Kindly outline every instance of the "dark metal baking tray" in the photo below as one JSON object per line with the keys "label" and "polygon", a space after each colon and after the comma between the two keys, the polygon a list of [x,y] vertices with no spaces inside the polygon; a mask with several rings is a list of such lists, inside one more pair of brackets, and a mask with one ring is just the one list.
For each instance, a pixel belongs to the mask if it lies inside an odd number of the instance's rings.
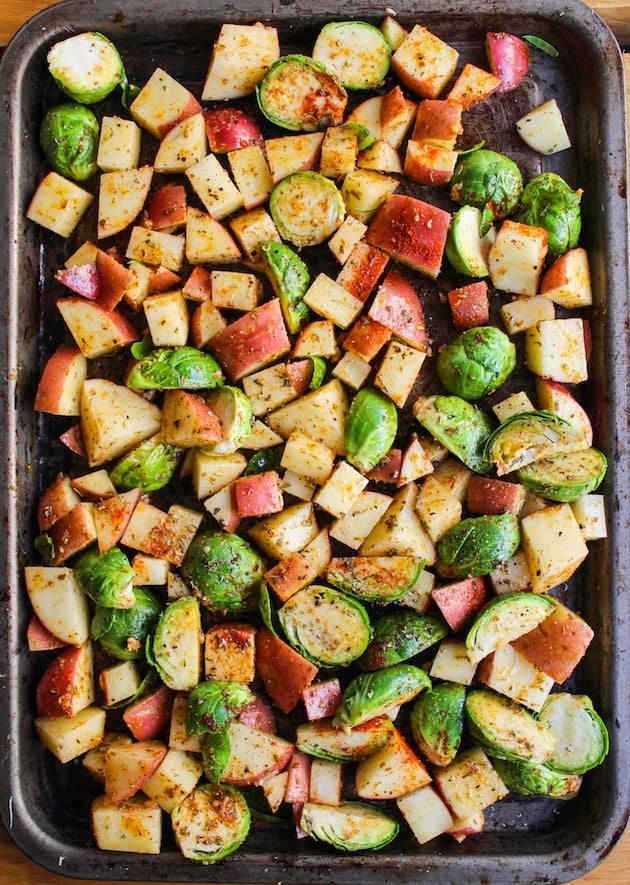
{"label": "dark metal baking tray", "polygon": [[[572,600],[596,632],[594,641],[572,687],[593,697],[610,730],[611,750],[605,764],[587,776],[578,798],[569,803],[509,798],[488,811],[485,832],[460,844],[446,836],[421,847],[405,832],[392,845],[373,855],[342,855],[309,840],[297,841],[257,825],[240,852],[211,867],[186,861],[169,842],[158,857],[97,852],[88,825],[89,800],[80,764],[59,765],[38,743],[33,728],[33,693],[43,662],[27,651],[25,632],[30,610],[20,576],[32,552],[35,502],[60,457],[49,435],[55,428],[33,412],[33,392],[54,332],[47,317],[45,294],[51,266],[63,259],[63,242],[25,222],[24,209],[44,168],[36,132],[51,91],[44,60],[48,46],[72,32],[89,29],[105,32],[122,50],[132,82],[142,82],[158,63],[199,91],[220,22],[271,21],[279,27],[283,47],[308,47],[323,21],[350,16],[348,7],[333,0],[283,0],[218,3],[213,0],[125,0],[70,0],[41,12],[22,28],[5,52],[0,75],[0,134],[2,227],[0,261],[2,276],[2,400],[4,457],[0,466],[4,533],[0,563],[0,719],[5,730],[0,743],[1,806],[4,823],[17,844],[39,864],[61,875],[94,879],[281,883],[413,883],[424,877],[435,883],[562,883],[579,877],[598,864],[617,842],[627,821],[630,798],[630,726],[628,638],[630,630],[629,386],[628,232],[623,68],[620,51],[610,31],[588,7],[571,0],[486,0],[439,3],[411,0],[398,11],[402,24],[421,23],[484,65],[483,36],[490,29],[543,36],[561,51],[558,60],[537,52],[524,88],[490,103],[478,121],[481,134],[495,150],[518,150],[511,129],[518,113],[553,95],[559,98],[575,148],[543,162],[583,188],[584,243],[590,254],[595,300],[590,316],[593,342],[588,398],[599,445],[609,454],[607,485],[609,540],[594,545]],[[380,22],[386,9],[362,1],[353,4],[351,17]]]}

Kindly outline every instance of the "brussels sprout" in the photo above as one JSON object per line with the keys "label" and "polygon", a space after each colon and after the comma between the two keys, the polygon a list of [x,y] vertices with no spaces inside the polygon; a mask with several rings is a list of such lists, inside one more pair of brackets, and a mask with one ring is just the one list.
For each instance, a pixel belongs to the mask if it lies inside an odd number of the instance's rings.
{"label": "brussels sprout", "polygon": [[344,219],[346,212],[343,196],[334,182],[316,171],[309,170],[289,174],[274,187],[269,200],[269,211],[281,237],[295,247],[305,247],[317,245],[330,237],[337,229]]}
{"label": "brussels sprout", "polygon": [[272,470],[280,471],[281,467],[281,461],[284,448],[283,444],[259,450],[251,456],[245,469],[244,475],[251,475],[263,473]]}
{"label": "brussels sprout", "polygon": [[468,693],[465,700],[465,712],[468,729],[472,738],[489,756],[511,760],[523,760],[538,763],[544,763],[550,760],[554,747],[553,735],[545,723],[537,719],[525,708],[506,697],[485,689],[475,689]]}
{"label": "brussels sprout", "polygon": [[343,762],[355,762],[368,757],[384,747],[388,742],[394,729],[393,721],[386,716],[372,718],[363,724],[346,730],[337,727],[328,719],[308,721],[298,725],[296,732],[296,745],[297,749],[311,756],[330,761]]}
{"label": "brussels sprout", "polygon": [[111,481],[118,491],[128,491],[138,487],[144,492],[156,491],[167,485],[172,478],[179,462],[182,449],[174,445],[163,442],[158,435],[141,443],[126,454],[121,459],[111,470],[109,474]]}
{"label": "brussels sprout", "polygon": [[264,269],[279,300],[287,328],[290,334],[297,334],[305,324],[310,314],[310,310],[303,300],[310,283],[310,273],[305,263],[290,247],[280,241],[265,241],[260,243]]}
{"label": "brussels sprout", "polygon": [[255,696],[245,682],[212,679],[197,684],[188,694],[185,726],[188,735],[199,735],[208,732],[220,731],[246,707],[255,700]]}
{"label": "brussels sprout", "polygon": [[348,98],[346,91],[338,79],[316,60],[302,54],[291,54],[279,58],[272,64],[256,89],[256,96],[260,109],[271,123],[292,131],[315,131],[342,124]]}
{"label": "brussels sprout", "polygon": [[390,843],[398,835],[399,827],[397,821],[370,805],[358,802],[345,801],[335,806],[309,802],[304,804],[300,817],[300,828],[313,838],[327,843],[340,850],[350,851],[379,849]]}
{"label": "brussels sprout", "polygon": [[338,77],[345,88],[355,90],[376,88],[382,84],[389,70],[392,50],[390,45],[378,26],[362,21],[339,21],[326,23],[320,31],[312,49],[312,56]]}
{"label": "brussels sprout", "polygon": [[160,614],[148,652],[148,657],[158,672],[164,684],[175,691],[190,691],[198,684],[201,665],[201,651],[202,627],[198,600],[193,597],[182,597],[170,603]]}
{"label": "brussels sprout", "polygon": [[405,555],[367,556],[333,557],[326,568],[326,580],[335,587],[365,602],[388,603],[399,599],[412,589],[424,569],[425,561],[417,557]]}
{"label": "brussels sprout", "polygon": [[279,620],[289,643],[310,661],[321,667],[344,666],[358,658],[365,650],[371,636],[370,618],[359,601],[348,596],[333,588],[312,584],[292,595],[278,611]]}
{"label": "brussels sprout", "polygon": [[447,531],[437,543],[438,562],[437,569],[443,577],[461,577],[485,575],[494,570],[499,564],[508,560],[518,549],[521,537],[519,519],[512,514],[508,512],[498,515],[486,515],[466,518]]}
{"label": "brussels sprout", "polygon": [[545,764],[528,762],[521,760],[505,760],[494,757],[491,763],[507,787],[514,792],[528,796],[545,797],[555,799],[571,799],[576,796],[580,788],[582,780],[581,776],[572,774],[565,774],[555,771]]}
{"label": "brussels sprout", "polygon": [[379,670],[359,674],[350,681],[344,690],[341,701],[333,718],[333,725],[345,729],[351,728],[374,717],[384,715],[392,709],[415,698],[422,690],[431,686],[430,677],[420,668],[407,663],[399,663]]}
{"label": "brussels sprout", "polygon": [[80,104],[65,103],[49,110],[45,115],[40,128],[40,144],[46,158],[55,171],[64,177],[79,181],[84,181],[93,175],[98,169],[96,158],[98,148],[100,128],[97,118],[90,109]]}
{"label": "brussels sprout", "polygon": [[531,179],[524,188],[520,197],[520,207],[513,217],[516,221],[544,228],[548,233],[547,262],[552,261],[560,255],[577,246],[581,231],[581,190],[573,191],[560,175],[553,172],[543,172]]}
{"label": "brussels sprout", "polygon": [[587,443],[582,431],[560,416],[547,410],[539,410],[528,412],[521,412],[510,417],[491,433],[486,441],[484,452],[486,458],[496,469],[498,475],[503,475],[523,468],[536,461],[574,451],[587,448]]}
{"label": "brussels sprout", "polygon": [[181,571],[184,578],[190,585],[204,607],[215,613],[239,613],[255,610],[258,603],[264,568],[261,556],[246,540],[234,534],[219,530],[209,530],[195,536],[188,549],[182,564]]}
{"label": "brussels sprout", "polygon": [[75,101],[84,104],[91,104],[101,101],[119,85],[125,89],[129,87],[122,60],[115,46],[102,34],[95,32],[87,32],[72,36],[53,45],[47,56],[47,60],[49,71],[58,86]]}
{"label": "brussels sprout", "polygon": [[398,428],[398,416],[395,404],[383,393],[372,387],[364,387],[356,394],[351,403],[346,417],[344,429],[344,441],[346,460],[353,466],[363,473],[367,473],[379,463],[388,453],[395,439]]}
{"label": "brussels sprout", "polygon": [[90,548],[81,555],[74,565],[74,572],[83,590],[97,605],[114,608],[124,609],[131,608],[136,605],[136,598],[132,584],[135,573],[125,553],[116,546],[102,554],[97,548]]}
{"label": "brussels sprout", "polygon": [[202,450],[217,454],[224,454],[234,452],[245,443],[252,430],[254,419],[252,405],[246,394],[240,388],[226,385],[209,391],[205,396],[205,400],[209,408],[220,420],[222,431],[222,437],[221,441],[211,446],[203,446]]}
{"label": "brussels sprout", "polygon": [[556,602],[550,597],[540,593],[517,591],[510,593],[502,594],[489,600],[476,614],[472,624],[467,632],[465,641],[467,653],[471,661],[477,662],[501,646],[532,630],[556,610]]}
{"label": "brussels sprout", "polygon": [[487,261],[489,250],[496,237],[496,229],[492,226],[481,236],[482,216],[481,210],[476,207],[467,205],[460,208],[452,217],[445,245],[445,255],[455,270],[459,273],[478,278],[486,277],[490,274]]}
{"label": "brussels sprout", "polygon": [[482,213],[480,235],[484,236],[494,220],[501,220],[512,214],[517,207],[523,188],[522,176],[519,168],[513,160],[506,156],[488,149],[481,148],[460,154],[450,181],[450,193],[452,199],[462,205],[469,205],[480,209]]}
{"label": "brussels sprout", "polygon": [[227,768],[230,759],[231,745],[228,729],[220,729],[213,732],[204,732],[202,739],[201,752],[203,771],[206,778],[212,783],[219,783]]}
{"label": "brussels sprout", "polygon": [[243,842],[248,835],[251,823],[251,814],[246,801],[240,791],[230,785],[204,784],[195,788],[171,813],[171,823],[176,844],[185,858],[206,863],[214,863],[235,851]]}
{"label": "brussels sprout", "polygon": [[162,347],[153,349],[137,361],[127,376],[126,385],[134,389],[207,389],[216,387],[223,382],[222,370],[213,356],[190,346]]}
{"label": "brussels sprout", "polygon": [[507,335],[495,326],[478,326],[464,331],[438,354],[436,366],[439,379],[449,393],[470,401],[480,399],[495,390],[509,377],[516,365],[516,347]]}
{"label": "brussels sprout", "polygon": [[163,606],[158,596],[147,588],[135,587],[133,591],[135,598],[135,605],[131,608],[119,609],[97,605],[91,622],[91,637],[97,640],[104,651],[111,656],[120,660],[143,659],[147,638],[152,634],[161,614]]}
{"label": "brussels sprout", "polygon": [[414,405],[414,414],[419,423],[441,444],[473,471],[483,474],[489,471],[490,465],[484,453],[486,442],[492,431],[489,420],[482,411],[461,397],[436,395],[422,398]]}
{"label": "brussels sprout", "polygon": [[413,737],[422,755],[433,765],[442,766],[448,765],[455,758],[461,742],[464,723],[464,706],[466,690],[464,685],[446,682],[433,685],[431,689],[421,694],[414,703],[410,711],[410,724]]}
{"label": "brussels sprout", "polygon": [[537,461],[517,471],[519,481],[530,491],[537,495],[554,501],[571,502],[597,489],[603,480],[607,469],[607,460],[604,454],[596,448],[592,448],[565,453]]}
{"label": "brussels sprout", "polygon": [[447,625],[436,617],[411,610],[403,610],[387,613],[376,620],[373,625],[374,634],[358,663],[361,669],[371,671],[402,662],[422,652],[442,639],[449,631]]}
{"label": "brussels sprout", "polygon": [[547,763],[554,770],[567,774],[581,775],[602,763],[609,750],[609,738],[606,726],[594,708],[592,700],[584,695],[574,695],[564,692],[558,692],[549,696],[540,712],[539,719],[549,729],[554,740],[554,749]]}

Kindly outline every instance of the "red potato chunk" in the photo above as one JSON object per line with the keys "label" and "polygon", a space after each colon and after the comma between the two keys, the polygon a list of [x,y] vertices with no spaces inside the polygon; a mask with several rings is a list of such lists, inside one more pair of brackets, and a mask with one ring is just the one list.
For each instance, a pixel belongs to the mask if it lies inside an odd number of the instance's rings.
{"label": "red potato chunk", "polygon": [[33,614],[30,619],[27,629],[27,642],[29,651],[33,652],[38,651],[50,651],[60,649],[67,646],[66,641],[58,638],[48,630],[37,616]]}
{"label": "red potato chunk", "polygon": [[146,208],[148,218],[152,229],[171,233],[185,226],[187,203],[185,186],[179,184],[169,183],[157,189],[150,196]]}
{"label": "red potato chunk", "polygon": [[263,473],[240,477],[234,482],[234,492],[238,513],[241,518],[254,517],[280,512],[284,506],[281,481],[276,471],[267,471]]}
{"label": "red potato chunk", "polygon": [[214,335],[208,343],[208,348],[222,365],[226,373],[233,382],[276,361],[290,352],[291,343],[286,330],[278,298],[269,301],[247,313]]}
{"label": "red potato chunk", "polygon": [[47,488],[39,499],[37,514],[39,531],[47,531],[58,520],[70,512],[81,500],[73,488],[69,477],[63,473],[59,473],[53,481]]}
{"label": "red potato chunk", "polygon": [[453,150],[458,136],[463,133],[462,114],[462,105],[456,101],[445,99],[425,99],[419,103],[413,130],[410,141],[426,143],[445,150]]}
{"label": "red potato chunk", "polygon": [[519,514],[523,505],[525,496],[525,488],[518,483],[514,483],[503,480],[488,478],[473,474],[469,481],[467,497],[467,507],[473,513],[496,515],[509,512],[515,515]]}
{"label": "red potato chunk", "polygon": [[459,332],[471,328],[487,324],[489,320],[489,303],[487,282],[483,280],[465,285],[452,290],[447,295],[455,327]]}
{"label": "red potato chunk", "polygon": [[264,574],[265,579],[279,600],[283,602],[290,598],[296,592],[315,580],[317,572],[313,565],[298,551],[281,560]]}
{"label": "red potato chunk", "polygon": [[532,630],[512,641],[512,646],[530,662],[560,684],[567,680],[584,655],[594,636],[592,628],[576,613],[558,603],[554,612]]}
{"label": "red potato chunk", "polygon": [[71,717],[87,707],[95,700],[92,647],[89,641],[79,646],[70,646],[65,648],[56,655],[47,667],[37,684],[35,696],[37,715],[41,717]]}
{"label": "red potato chunk", "polygon": [[351,327],[343,339],[342,346],[345,350],[354,353],[367,362],[371,361],[380,351],[391,338],[392,332],[367,315],[361,315]]}
{"label": "red potato chunk", "polygon": [[234,107],[223,107],[204,111],[204,118],[206,133],[210,150],[216,153],[225,153],[253,145],[263,146],[264,142],[261,131],[256,121],[241,109]]}
{"label": "red potato chunk", "polygon": [[93,301],[98,300],[100,296],[102,285],[96,264],[96,260],[84,264],[72,265],[69,267],[57,270],[55,274],[55,279],[71,291],[78,295]]}
{"label": "red potato chunk", "polygon": [[318,672],[317,667],[309,662],[282,640],[274,636],[266,627],[261,627],[257,633],[256,644],[256,662],[257,670],[271,699],[284,713],[290,713],[302,699],[304,689],[310,685]]}
{"label": "red potato chunk", "polygon": [[304,690],[303,697],[307,718],[311,721],[330,718],[334,715],[341,700],[342,692],[340,682],[336,677],[330,679],[313,683]]}
{"label": "red potato chunk", "polygon": [[501,85],[497,88],[497,93],[507,92],[517,87],[528,71],[530,59],[530,50],[527,43],[515,35],[504,32],[489,32],[486,36],[486,52],[491,72],[501,79]]}
{"label": "red potato chunk", "polygon": [[418,295],[412,284],[398,270],[390,270],[383,281],[376,294],[369,311],[369,317],[383,326],[403,341],[411,346],[421,349],[427,344],[428,338],[422,304]]}
{"label": "red potato chunk", "polygon": [[71,511],[60,518],[50,529],[49,533],[53,544],[54,554],[51,565],[56,566],[61,565],[73,556],[86,548],[97,539],[94,517],[93,503],[81,502],[73,507]]}
{"label": "red potato chunk", "polygon": [[96,268],[100,281],[100,289],[97,301],[107,310],[113,310],[121,301],[125,293],[135,280],[134,274],[113,255],[99,248],[96,255]]}
{"label": "red potato chunk", "polygon": [[262,695],[257,695],[254,701],[242,710],[238,718],[241,723],[247,725],[252,728],[271,734],[275,734],[277,730],[277,726],[275,714],[269,701]]}
{"label": "red potato chunk", "polygon": [[474,577],[437,587],[432,591],[432,597],[450,628],[455,633],[459,632],[471,619],[487,598],[488,592],[487,585],[483,577]]}
{"label": "red potato chunk", "polygon": [[193,269],[190,275],[182,287],[182,292],[186,298],[196,303],[200,303],[208,301],[211,297],[212,293],[212,275],[211,271],[198,264]]}
{"label": "red potato chunk", "polygon": [[285,793],[285,801],[289,803],[304,803],[309,800],[311,767],[313,757],[295,749],[287,766],[288,778]]}
{"label": "red potato chunk", "polygon": [[171,720],[173,704],[175,695],[174,691],[163,684],[157,689],[133,702],[126,707],[123,716],[123,720],[136,740],[150,740],[154,739],[167,728]]}
{"label": "red potato chunk", "polygon": [[369,472],[368,477],[371,481],[397,485],[400,477],[402,464],[403,454],[402,450],[398,448],[392,448],[382,461],[378,464]]}

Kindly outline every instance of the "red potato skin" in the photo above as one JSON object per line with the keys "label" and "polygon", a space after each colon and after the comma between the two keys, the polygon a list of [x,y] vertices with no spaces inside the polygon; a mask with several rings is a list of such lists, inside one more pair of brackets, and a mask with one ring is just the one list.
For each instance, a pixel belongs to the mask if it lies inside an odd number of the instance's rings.
{"label": "red potato skin", "polygon": [[455,148],[457,137],[463,133],[462,114],[462,107],[458,102],[447,99],[425,99],[419,103],[414,125],[411,136],[411,140],[427,143],[451,151]]}
{"label": "red potato skin", "polygon": [[256,641],[256,668],[271,699],[284,713],[290,713],[302,699],[303,691],[314,679],[318,671],[317,667],[308,661],[286,643],[271,633],[264,625],[258,631]]}
{"label": "red potato skin", "polygon": [[84,303],[86,308],[97,317],[104,329],[114,328],[120,337],[120,347],[129,345],[140,339],[138,331],[132,322],[123,314],[113,309],[109,309],[99,302],[88,301],[77,296],[71,296],[59,299],[56,306],[67,305],[71,308],[75,305],[83,306]]}
{"label": "red potato skin", "polygon": [[29,651],[33,652],[40,651],[52,651],[67,647],[67,643],[55,636],[46,628],[35,614],[32,614],[27,629],[27,642]]}
{"label": "red potato skin", "polygon": [[142,492],[140,488],[127,491],[95,503],[95,519],[97,530],[99,551],[103,553],[115,546],[121,540],[137,504],[141,497]]}
{"label": "red potato skin", "polygon": [[55,279],[67,288],[74,293],[90,300],[98,300],[100,296],[102,285],[99,273],[95,261],[82,264],[56,270]]}
{"label": "red potato skin", "polygon": [[317,576],[317,571],[298,551],[280,561],[265,573],[264,578],[280,601],[284,602],[299,590],[311,583]]}
{"label": "red potato skin", "polygon": [[334,678],[312,684],[303,691],[303,699],[308,720],[311,721],[329,718],[333,716],[337,709],[341,700],[342,694],[340,682],[337,678]]}
{"label": "red potato skin", "polygon": [[558,603],[555,611],[530,632],[512,641],[512,646],[530,662],[560,684],[565,682],[583,657],[594,636],[592,628],[577,614]]}
{"label": "red potato skin", "polygon": [[264,696],[258,695],[252,703],[242,710],[238,717],[240,722],[251,727],[271,734],[275,734],[277,730],[277,724],[275,715],[270,703]]}
{"label": "red potato skin", "polygon": [[284,504],[280,477],[276,471],[267,471],[260,474],[240,477],[234,482],[234,490],[237,509],[240,518],[261,516],[279,512],[283,509]]}
{"label": "red potato skin", "polygon": [[206,678],[223,679],[248,683],[252,682],[255,677],[255,641],[256,629],[252,624],[231,622],[211,625],[206,632],[204,652]]}
{"label": "red potato skin", "polygon": [[165,730],[170,723],[175,692],[163,684],[158,689],[128,705],[123,714],[123,720],[136,740],[153,740]]}
{"label": "red potato skin", "polygon": [[56,566],[62,565],[74,555],[84,549],[95,540],[95,532],[93,520],[89,519],[83,505],[78,504],[71,511],[63,516],[50,528],[49,532],[54,548],[54,554],[51,565]]}
{"label": "red potato skin", "polygon": [[311,773],[312,757],[303,752],[295,749],[292,754],[287,768],[288,774],[288,778],[285,793],[285,801],[292,804],[297,803],[302,804],[308,801],[310,790],[310,777]]}
{"label": "red potato skin", "polygon": [[[176,422],[178,414],[190,416],[196,423],[196,432],[199,438],[199,445],[215,443],[220,441],[223,436],[220,420],[209,407],[203,397],[193,392],[184,390],[167,390],[164,399],[163,412],[164,426],[167,418]],[[170,441],[167,433],[164,437],[166,441]]]}
{"label": "red potato skin", "polygon": [[161,125],[157,127],[158,136],[160,140],[172,129],[184,120],[201,112],[202,108],[196,98],[190,92],[187,102],[181,109],[179,113],[176,117],[167,120]]}
{"label": "red potato skin", "polygon": [[343,339],[342,345],[345,350],[353,352],[367,362],[371,362],[391,338],[392,332],[370,317],[362,314],[351,327]]}
{"label": "red potato skin", "polygon": [[101,283],[101,287],[98,302],[104,308],[110,311],[114,309],[122,299],[126,291],[133,282],[135,278],[132,272],[127,268],[114,256],[103,250],[99,249],[96,258],[96,267]]}
{"label": "red potato skin", "polygon": [[181,283],[181,278],[174,272],[167,268],[161,266],[154,269],[150,275],[148,293],[155,294],[162,292],[166,292],[180,287]]}
{"label": "red potato skin", "polygon": [[483,577],[474,577],[437,587],[432,592],[432,598],[451,630],[456,633],[462,630],[485,601],[488,595],[487,585]]}
{"label": "red potato skin", "polygon": [[489,320],[489,303],[487,282],[483,280],[459,287],[450,291],[447,296],[454,324],[458,331],[463,331],[467,329],[487,324]]}
{"label": "red potato skin", "polygon": [[264,146],[264,140],[260,128],[255,120],[239,108],[228,107],[204,110],[204,119],[207,138],[210,149],[215,153],[226,153],[230,151],[253,145]]}
{"label": "red potato skin", "polygon": [[344,288],[364,303],[375,288],[389,261],[389,257],[381,250],[361,242],[351,253],[338,277],[337,281],[342,284]]}
{"label": "red potato skin", "polygon": [[184,186],[179,184],[169,183],[155,190],[149,198],[146,208],[146,213],[152,229],[170,233],[184,226],[186,221],[186,192]]}
{"label": "red potato skin", "polygon": [[39,499],[37,511],[38,526],[41,531],[47,531],[59,519],[70,512],[80,499],[72,487],[70,479],[65,473],[59,473],[53,481],[45,490]]}
{"label": "red potato skin", "polygon": [[473,513],[493,515],[498,515],[508,512],[518,516],[522,507],[525,493],[524,488],[520,484],[473,474],[470,479],[467,492],[467,508]]}
{"label": "red potato skin", "polygon": [[368,478],[375,482],[398,485],[402,465],[403,453],[401,449],[396,448],[390,450],[383,460],[372,469],[368,474]]}
{"label": "red potato skin", "polygon": [[298,397],[304,395],[307,391],[311,380],[313,367],[312,362],[308,359],[303,360],[296,360],[287,362],[286,367],[287,375]]}
{"label": "red potato skin", "polygon": [[83,439],[81,424],[79,423],[72,426],[62,433],[59,437],[60,442],[76,455],[86,460],[87,455]]}
{"label": "red potato skin", "polygon": [[201,303],[210,299],[212,292],[212,276],[209,270],[198,264],[192,271],[182,288],[182,292],[186,298],[196,303]]}
{"label": "red potato skin", "polygon": [[372,245],[379,247],[393,258],[432,279],[436,279],[440,271],[451,215],[447,211],[408,195],[394,193],[390,195],[378,210],[369,224],[365,239]]}
{"label": "red potato skin", "polygon": [[500,78],[502,82],[496,91],[500,93],[506,92],[516,88],[528,72],[530,60],[530,50],[527,43],[515,35],[504,32],[489,32],[486,36],[486,52],[491,72],[496,76]]}
{"label": "red potato skin", "polygon": [[81,662],[84,654],[84,646],[67,646],[55,656],[47,667],[36,686],[35,699],[38,716],[61,717],[68,717],[77,712],[75,708],[75,698],[79,691],[79,682],[86,677],[86,673],[80,671]]}
{"label": "red potato skin", "polygon": [[419,297],[411,283],[397,270],[392,269],[388,273],[377,291],[369,311],[369,317],[379,323],[395,335],[411,346],[421,349],[428,343],[428,337],[422,304]]}
{"label": "red potato skin", "polygon": [[76,368],[84,361],[79,348],[72,346],[61,346],[51,355],[46,364],[39,381],[33,406],[34,410],[57,415],[65,413],[65,405],[71,405],[76,378],[80,376]]}
{"label": "red potato skin", "polygon": [[236,381],[288,354],[291,348],[291,343],[286,330],[279,300],[275,298],[248,312],[216,334],[208,343],[208,348],[220,362],[231,381]]}
{"label": "red potato skin", "polygon": [[442,186],[448,184],[453,174],[458,156],[457,152],[425,142],[410,140],[408,143],[404,161],[404,174],[412,180],[427,186]]}

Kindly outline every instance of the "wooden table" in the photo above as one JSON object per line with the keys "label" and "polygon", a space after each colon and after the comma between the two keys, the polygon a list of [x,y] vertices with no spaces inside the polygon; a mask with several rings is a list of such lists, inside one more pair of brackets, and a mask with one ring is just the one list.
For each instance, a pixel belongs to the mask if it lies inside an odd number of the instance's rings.
{"label": "wooden table", "polygon": [[[10,883],[14,885],[62,885],[71,881],[79,885],[92,885],[84,880],[71,880],[43,870],[24,855],[15,845],[4,828],[0,825],[0,883]],[[575,881],[581,885],[623,885],[630,882],[630,827],[604,862],[589,874]],[[36,12],[53,4],[57,0],[9,0],[8,9],[6,3],[0,18],[0,46],[5,45],[21,25]],[[612,0],[592,0],[589,5],[598,11],[613,30],[622,46],[630,48],[630,0],[619,2]],[[630,51],[626,59],[626,88],[630,110]],[[104,881],[102,885],[115,885]]]}

